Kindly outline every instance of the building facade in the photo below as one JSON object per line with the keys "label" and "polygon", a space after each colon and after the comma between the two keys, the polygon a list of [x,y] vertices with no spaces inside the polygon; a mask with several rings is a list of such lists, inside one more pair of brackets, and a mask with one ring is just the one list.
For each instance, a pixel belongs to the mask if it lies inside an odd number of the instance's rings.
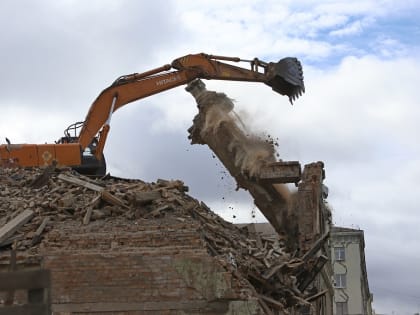
{"label": "building facade", "polygon": [[354,229],[334,226],[331,232],[331,248],[332,264],[334,272],[334,315],[372,315],[372,304],[373,296],[369,289],[364,250],[365,248],[364,234],[363,230]]}

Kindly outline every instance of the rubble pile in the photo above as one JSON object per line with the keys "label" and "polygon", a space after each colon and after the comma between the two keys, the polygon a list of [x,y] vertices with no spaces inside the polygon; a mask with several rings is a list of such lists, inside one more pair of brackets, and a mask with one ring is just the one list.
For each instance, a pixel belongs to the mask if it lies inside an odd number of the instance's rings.
{"label": "rubble pile", "polygon": [[225,269],[249,288],[267,314],[286,313],[290,307],[305,306],[320,293],[305,291],[312,259],[298,258],[286,252],[283,247],[276,238],[263,237],[225,221],[213,212],[204,204],[186,194],[188,189],[181,180],[161,180],[151,183],[147,183],[140,180],[128,180],[109,176],[99,179],[91,179],[68,169],[59,169],[54,166],[42,170],[0,169],[0,260],[4,264],[10,256],[11,249],[33,255],[37,254],[43,242],[54,229],[64,223],[88,226],[94,223],[103,225],[137,221],[143,224],[159,222],[161,224],[181,223],[196,225],[209,254],[215,257]]}

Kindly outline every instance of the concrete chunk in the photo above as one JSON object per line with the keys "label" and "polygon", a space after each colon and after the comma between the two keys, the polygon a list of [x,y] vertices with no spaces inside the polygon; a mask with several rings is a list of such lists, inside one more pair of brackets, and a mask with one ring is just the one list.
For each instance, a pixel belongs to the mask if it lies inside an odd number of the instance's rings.
{"label": "concrete chunk", "polygon": [[292,161],[284,162],[283,161],[279,162],[271,163],[261,168],[258,176],[258,180],[263,182],[270,183],[296,183],[300,181],[301,177],[301,164],[297,161]]}

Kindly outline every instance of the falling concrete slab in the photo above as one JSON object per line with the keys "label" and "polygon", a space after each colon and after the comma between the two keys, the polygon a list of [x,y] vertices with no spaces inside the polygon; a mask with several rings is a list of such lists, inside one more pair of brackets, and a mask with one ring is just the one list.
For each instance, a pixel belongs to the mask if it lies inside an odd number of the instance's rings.
{"label": "falling concrete slab", "polygon": [[282,163],[276,160],[274,145],[270,142],[248,133],[243,127],[242,122],[232,112],[234,104],[225,94],[207,90],[202,80],[196,80],[189,84],[186,89],[191,93],[196,100],[199,111],[193,121],[193,126],[189,129],[191,144],[207,144],[235,179],[239,188],[247,190],[252,196],[256,205],[279,234],[290,236],[294,234],[296,229],[295,223],[288,219],[291,205],[291,195],[286,185],[279,184],[286,182],[298,182],[300,178],[300,166],[298,162]]}

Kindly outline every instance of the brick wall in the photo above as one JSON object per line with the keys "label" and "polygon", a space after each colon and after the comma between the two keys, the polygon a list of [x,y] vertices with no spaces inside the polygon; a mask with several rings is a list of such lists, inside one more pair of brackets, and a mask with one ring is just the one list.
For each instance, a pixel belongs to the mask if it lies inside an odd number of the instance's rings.
{"label": "brick wall", "polygon": [[327,231],[327,230],[322,222],[323,221],[322,212],[321,187],[325,174],[324,176],[323,164],[320,162],[305,165],[302,175],[302,180],[299,184],[296,198],[297,202],[295,211],[299,229],[299,241],[298,241],[301,253],[304,253],[311,248],[311,247],[318,238]]}
{"label": "brick wall", "polygon": [[250,296],[249,290],[241,284],[212,257],[208,255],[200,235],[200,226],[196,223],[181,223],[183,224],[124,226],[103,225],[101,229],[87,231],[83,226],[62,226],[50,232],[47,239],[43,243],[41,254],[43,267],[51,270],[52,276],[51,298],[54,314],[208,314],[260,314],[261,310],[256,300]]}

